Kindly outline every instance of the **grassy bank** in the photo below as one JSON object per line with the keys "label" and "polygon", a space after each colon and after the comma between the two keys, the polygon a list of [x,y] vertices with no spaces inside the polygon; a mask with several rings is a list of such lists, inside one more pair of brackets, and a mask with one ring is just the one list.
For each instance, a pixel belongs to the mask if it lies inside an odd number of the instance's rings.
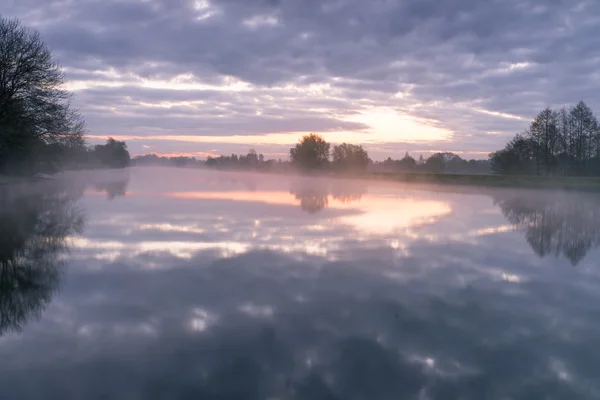
{"label": "grassy bank", "polygon": [[401,173],[367,172],[367,173],[360,174],[360,178],[378,180],[394,181],[398,182],[428,184],[464,185],[492,187],[565,190],[596,191],[600,192],[600,178],[592,177],[562,177],[528,176],[488,175],[446,174]]}
{"label": "grassy bank", "polygon": [[[338,172],[317,170],[309,172],[302,172],[291,170],[255,170],[251,171],[235,169],[202,168],[206,171],[217,171],[234,173],[238,172],[250,172],[274,175],[296,175],[350,179],[374,180],[425,185],[447,185],[488,188],[512,188],[535,189],[564,190],[594,192],[600,193],[600,177],[566,177],[497,175],[469,174],[441,174],[419,173],[385,172]],[[138,168],[147,168],[151,165],[135,167]],[[170,169],[179,167],[166,167]]]}

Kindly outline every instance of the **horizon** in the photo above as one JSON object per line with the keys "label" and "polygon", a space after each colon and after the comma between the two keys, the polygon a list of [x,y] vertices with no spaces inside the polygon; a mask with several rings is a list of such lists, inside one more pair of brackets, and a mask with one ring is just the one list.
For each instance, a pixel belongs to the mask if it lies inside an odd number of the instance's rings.
{"label": "horizon", "polygon": [[[224,154],[219,154],[202,152],[190,153],[183,152],[175,153],[166,153],[152,152],[152,151],[144,153],[131,153],[131,158],[133,159],[146,156],[154,155],[158,157],[173,158],[179,157],[194,158],[197,160],[204,161],[208,159],[209,157],[214,158],[231,156],[232,154],[239,155],[246,155],[251,150],[255,150],[257,154],[261,154],[265,156],[265,159],[270,160],[286,162],[290,162],[290,157],[289,153],[262,153],[259,149],[249,148],[248,151],[236,153]],[[437,153],[447,153],[443,150],[433,151],[429,150],[423,152],[413,151],[415,152],[408,151],[402,152],[395,157],[389,156],[392,160],[397,160],[401,159],[407,154],[416,160],[418,160],[421,155],[426,159],[430,156]],[[458,152],[446,152],[449,153],[455,154],[466,160],[474,159],[477,160],[488,160],[488,157],[483,158],[471,157],[467,158],[463,157],[464,153]],[[383,162],[389,158],[383,158],[381,159],[372,159],[373,162]],[[116,140],[122,140],[119,138],[112,138]],[[368,148],[364,149],[368,152]]]}
{"label": "horizon", "polygon": [[347,142],[362,145],[374,161],[401,158],[405,152],[426,157],[436,152],[452,152],[466,159],[486,159],[526,126],[546,106],[559,107],[585,100],[594,110],[599,107],[598,82],[592,50],[600,4],[592,1],[563,2],[518,0],[505,5],[474,0],[439,4],[414,0],[401,2],[375,1],[366,3],[354,0],[317,2],[213,0],[176,1],[168,0],[132,0],[97,3],[30,0],[11,0],[1,15],[16,18],[41,33],[67,77],[67,89],[74,93],[73,105],[81,111],[87,123],[90,144],[101,144],[108,136],[126,141],[132,154],[183,155],[202,157],[246,153],[251,147],[273,159],[284,158],[303,135],[314,132],[333,144]]}

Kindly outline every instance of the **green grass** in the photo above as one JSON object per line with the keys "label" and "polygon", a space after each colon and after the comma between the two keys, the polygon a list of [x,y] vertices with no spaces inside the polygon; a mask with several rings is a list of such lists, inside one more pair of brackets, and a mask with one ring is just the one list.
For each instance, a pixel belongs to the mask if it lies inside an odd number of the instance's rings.
{"label": "green grass", "polygon": [[[367,179],[392,181],[409,183],[430,184],[461,185],[488,187],[520,188],[537,189],[571,190],[590,191],[596,191],[600,192],[600,178],[594,177],[563,177],[529,176],[487,175],[451,174],[402,173],[372,172],[367,172],[359,175],[360,178]],[[346,174],[340,175],[346,177]]]}

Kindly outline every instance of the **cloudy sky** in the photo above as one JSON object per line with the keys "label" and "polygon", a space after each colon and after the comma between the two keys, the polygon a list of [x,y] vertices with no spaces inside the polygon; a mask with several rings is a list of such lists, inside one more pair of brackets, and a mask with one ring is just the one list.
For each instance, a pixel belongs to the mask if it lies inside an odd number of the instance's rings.
{"label": "cloudy sky", "polygon": [[133,154],[156,153],[202,156],[246,151],[251,147],[273,158],[287,158],[288,150],[304,133],[318,132],[331,142],[363,143],[373,158],[401,157],[406,150],[417,154],[440,150],[462,152],[465,157],[484,158],[514,134],[526,128],[530,119],[543,107],[569,105],[583,99],[596,110],[600,102],[600,2],[592,0],[154,0],[4,0],[1,12],[39,30],[64,68],[75,96],[74,103],[85,116],[92,142],[103,141],[108,135],[126,140]]}

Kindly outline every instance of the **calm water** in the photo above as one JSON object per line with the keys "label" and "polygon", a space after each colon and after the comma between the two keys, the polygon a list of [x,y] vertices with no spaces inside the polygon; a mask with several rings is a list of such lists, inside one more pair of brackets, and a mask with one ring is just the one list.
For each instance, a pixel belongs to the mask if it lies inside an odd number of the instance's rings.
{"label": "calm water", "polygon": [[0,190],[0,399],[598,399],[600,395],[600,206],[598,197],[562,193],[454,188],[426,188],[399,184],[148,168],[67,175],[63,181]]}

